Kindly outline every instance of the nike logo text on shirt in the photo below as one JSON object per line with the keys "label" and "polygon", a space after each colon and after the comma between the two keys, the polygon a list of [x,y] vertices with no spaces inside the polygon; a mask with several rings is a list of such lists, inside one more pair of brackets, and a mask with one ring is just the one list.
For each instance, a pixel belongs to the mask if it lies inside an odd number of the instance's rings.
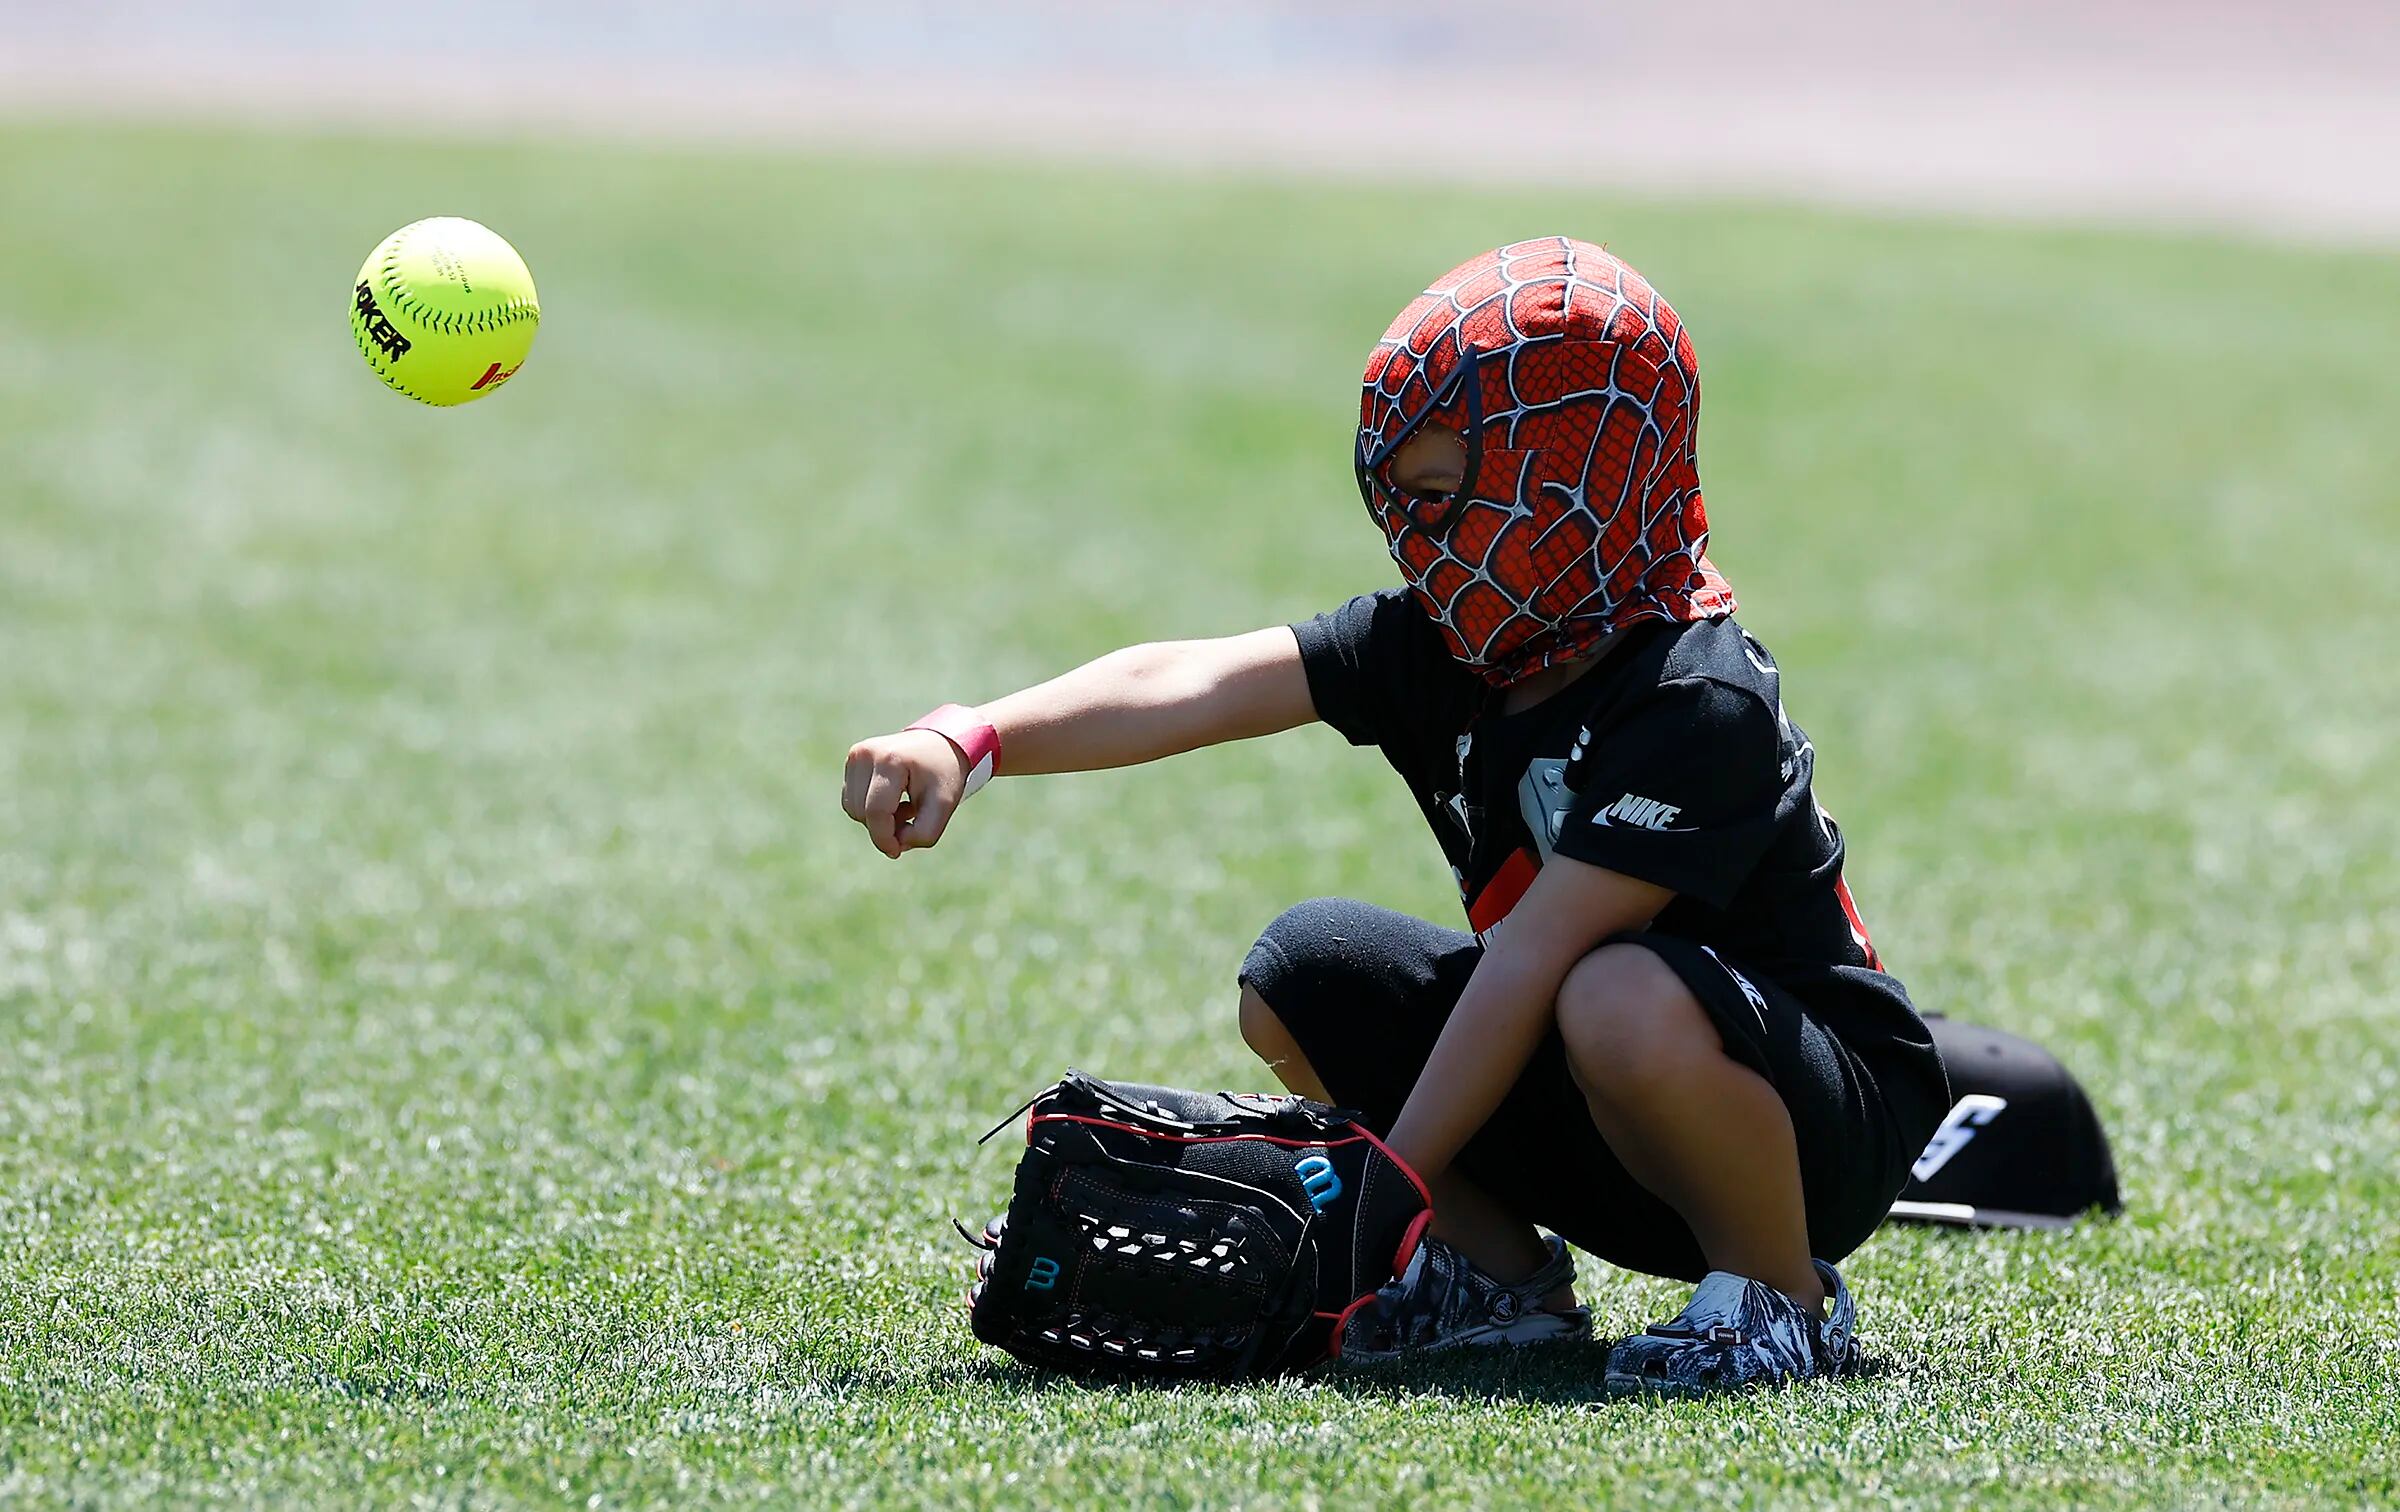
{"label": "nike logo text on shirt", "polygon": [[1680,814],[1680,807],[1628,793],[1617,799],[1605,809],[1594,815],[1592,823],[1604,826],[1621,824],[1661,831],[1671,828]]}

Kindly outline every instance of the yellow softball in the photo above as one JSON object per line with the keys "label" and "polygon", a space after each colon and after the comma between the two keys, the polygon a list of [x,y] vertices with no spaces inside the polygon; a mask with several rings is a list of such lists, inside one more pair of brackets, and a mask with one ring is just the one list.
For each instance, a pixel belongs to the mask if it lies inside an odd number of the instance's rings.
{"label": "yellow softball", "polygon": [[429,404],[451,406],[481,398],[509,380],[524,362],[539,323],[539,306],[530,270],[511,244],[478,222],[456,217],[433,217],[406,225],[379,244],[361,267],[352,296],[351,322],[361,355],[391,388]]}

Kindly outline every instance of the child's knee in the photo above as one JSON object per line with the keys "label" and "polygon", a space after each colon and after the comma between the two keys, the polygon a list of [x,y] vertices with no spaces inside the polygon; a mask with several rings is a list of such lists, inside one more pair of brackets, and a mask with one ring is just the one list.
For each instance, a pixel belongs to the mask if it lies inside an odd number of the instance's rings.
{"label": "child's knee", "polygon": [[1262,932],[1246,958],[1240,974],[1245,987],[1263,983],[1265,995],[1305,996],[1320,990],[1355,968],[1349,942],[1374,936],[1375,923],[1371,906],[1348,899],[1326,897],[1307,900],[1284,909]]}
{"label": "child's knee", "polygon": [[1571,1070],[1587,1097],[1617,1103],[1634,1102],[1672,1087],[1676,1069],[1700,1055],[1722,1055],[1723,1042],[1708,1014],[1674,970],[1649,949],[1622,943],[1601,947],[1578,962],[1562,984],[1556,1003],[1557,1022]]}

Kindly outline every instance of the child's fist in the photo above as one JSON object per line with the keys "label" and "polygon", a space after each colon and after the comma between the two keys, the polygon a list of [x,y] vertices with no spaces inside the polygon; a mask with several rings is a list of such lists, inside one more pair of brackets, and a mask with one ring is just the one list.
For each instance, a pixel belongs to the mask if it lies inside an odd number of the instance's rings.
{"label": "child's fist", "polygon": [[963,752],[946,737],[932,730],[910,729],[865,740],[852,747],[847,756],[843,796],[844,812],[867,828],[872,843],[886,856],[896,859],[906,851],[935,845],[964,795],[967,773]]}

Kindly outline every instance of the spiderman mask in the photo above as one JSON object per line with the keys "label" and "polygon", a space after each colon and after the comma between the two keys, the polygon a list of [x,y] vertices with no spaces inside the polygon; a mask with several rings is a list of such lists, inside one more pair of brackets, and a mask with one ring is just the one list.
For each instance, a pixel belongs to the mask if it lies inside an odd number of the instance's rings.
{"label": "spiderman mask", "polygon": [[[1404,310],[1377,344],[1366,365],[1355,464],[1361,495],[1421,606],[1437,622],[1453,655],[1497,686],[1590,653],[1613,631],[1644,620],[1689,621],[1731,614],[1735,596],[1705,555],[1708,526],[1695,462],[1699,390],[1696,356],[1678,315],[1635,271],[1597,246],[1562,237],[1502,246],[1449,272]],[[1431,425],[1456,433],[1465,454],[1458,486],[1445,494],[1411,491],[1392,477],[1397,453]]]}

